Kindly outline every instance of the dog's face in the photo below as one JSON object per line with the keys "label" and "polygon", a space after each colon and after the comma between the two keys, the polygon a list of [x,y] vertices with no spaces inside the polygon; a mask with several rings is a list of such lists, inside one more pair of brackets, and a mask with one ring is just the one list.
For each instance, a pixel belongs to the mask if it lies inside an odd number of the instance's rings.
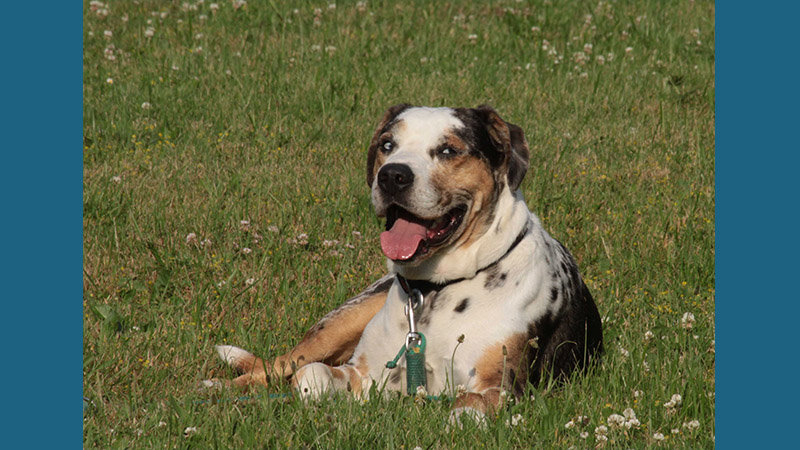
{"label": "dog's face", "polygon": [[380,235],[383,253],[394,262],[405,265],[416,265],[442,250],[454,246],[468,246],[485,232],[492,220],[499,195],[506,186],[513,193],[521,182],[528,167],[528,147],[521,129],[502,120],[492,108],[485,106],[474,108],[432,108],[397,105],[389,109],[375,132],[369,149],[367,165],[367,181],[372,191],[372,201],[378,216],[386,218],[386,231]]}

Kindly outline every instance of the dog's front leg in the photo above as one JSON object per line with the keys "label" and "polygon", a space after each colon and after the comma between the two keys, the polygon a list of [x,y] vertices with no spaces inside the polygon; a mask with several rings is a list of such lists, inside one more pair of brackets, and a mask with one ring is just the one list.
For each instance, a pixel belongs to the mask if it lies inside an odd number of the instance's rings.
{"label": "dog's front leg", "polygon": [[[277,357],[272,361],[265,360],[235,346],[217,346],[217,351],[220,357],[242,374],[230,382],[233,386],[242,387],[253,385],[267,385],[277,380],[287,380],[300,368],[308,364],[319,362],[332,366],[343,364],[350,359],[366,326],[373,317],[384,305],[388,291],[394,279],[394,275],[387,275],[376,282],[360,294],[352,298],[325,316],[311,328],[297,345],[288,352]],[[205,383],[209,385],[218,384],[220,380],[212,380]],[[319,369],[319,373],[322,378],[325,371]]]}

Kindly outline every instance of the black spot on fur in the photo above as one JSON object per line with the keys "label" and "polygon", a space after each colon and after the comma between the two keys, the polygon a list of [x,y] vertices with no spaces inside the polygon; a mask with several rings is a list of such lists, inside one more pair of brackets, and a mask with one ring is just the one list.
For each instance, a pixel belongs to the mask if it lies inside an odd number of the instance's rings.
{"label": "black spot on fur", "polygon": [[469,298],[465,298],[456,306],[457,307],[453,310],[458,313],[461,313],[468,307],[469,303]]}
{"label": "black spot on fur", "polygon": [[499,264],[493,264],[483,271],[486,273],[486,278],[484,284],[484,288],[491,290],[500,287],[504,285],[507,278],[507,272],[500,272],[500,268]]}
{"label": "black spot on fur", "polygon": [[392,372],[392,373],[389,378],[390,382],[394,384],[399,384],[401,379],[401,371],[396,369]]}
{"label": "black spot on fur", "polygon": [[558,297],[558,291],[557,287],[553,286],[551,289],[550,303],[555,303]]}

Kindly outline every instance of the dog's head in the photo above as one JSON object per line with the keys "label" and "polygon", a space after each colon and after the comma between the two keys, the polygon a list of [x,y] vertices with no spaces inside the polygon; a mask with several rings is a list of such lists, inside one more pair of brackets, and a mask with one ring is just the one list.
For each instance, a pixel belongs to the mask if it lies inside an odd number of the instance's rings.
{"label": "dog's head", "polygon": [[527,170],[529,157],[527,143],[521,128],[506,122],[489,106],[474,108],[438,108],[414,107],[403,104],[389,108],[373,136],[367,157],[367,182],[372,191],[372,200],[378,217],[386,217],[386,231],[380,235],[382,250],[391,261],[402,266],[415,266],[448,248],[469,246],[486,232],[494,220],[496,205],[501,194],[517,190]]}

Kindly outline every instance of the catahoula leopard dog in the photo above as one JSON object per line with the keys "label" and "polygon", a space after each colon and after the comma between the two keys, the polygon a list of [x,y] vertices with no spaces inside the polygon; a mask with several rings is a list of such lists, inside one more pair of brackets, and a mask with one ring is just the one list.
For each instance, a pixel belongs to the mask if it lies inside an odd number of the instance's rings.
{"label": "catahoula leopard dog", "polygon": [[302,397],[316,397],[331,391],[346,390],[362,397],[373,388],[406,391],[406,365],[403,357],[394,370],[385,367],[407,340],[410,324],[406,309],[411,291],[418,290],[424,301],[412,303],[416,330],[426,335],[427,392],[434,395],[457,392],[453,412],[482,415],[497,409],[504,391],[521,397],[528,383],[536,386],[545,379],[560,379],[585,368],[602,352],[602,325],[595,302],[581,277],[576,262],[564,246],[544,230],[538,217],[529,211],[519,188],[529,166],[529,148],[521,128],[503,120],[492,107],[450,108],[413,107],[405,104],[390,107],[374,132],[367,155],[366,179],[377,216],[386,218],[386,230],[380,236],[381,248],[387,259],[388,274],[320,319],[291,351],[267,361],[234,346],[217,346],[218,354],[242,375],[228,383],[236,386],[265,385],[288,379]]}

